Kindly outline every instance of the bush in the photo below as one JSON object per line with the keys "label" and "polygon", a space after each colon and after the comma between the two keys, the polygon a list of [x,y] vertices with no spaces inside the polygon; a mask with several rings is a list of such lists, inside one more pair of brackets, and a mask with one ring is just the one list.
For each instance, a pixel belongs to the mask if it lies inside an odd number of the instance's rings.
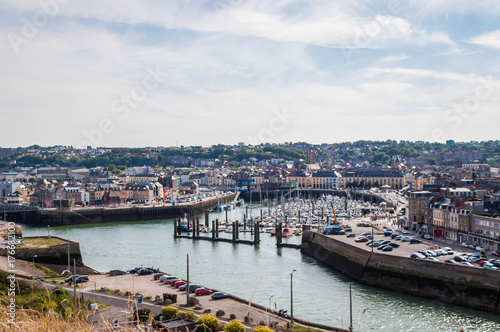
{"label": "bush", "polygon": [[196,318],[196,314],[192,311],[184,311],[179,313],[179,317],[184,320],[191,320],[195,321],[197,317]]}
{"label": "bush", "polygon": [[149,320],[151,310],[148,308],[139,308],[135,310],[133,314],[133,320],[137,319],[138,318],[140,322],[145,322]]}
{"label": "bush", "polygon": [[178,308],[171,306],[165,306],[167,307],[163,307],[159,315],[164,317],[164,320],[171,320],[179,317],[180,311]]}
{"label": "bush", "polygon": [[216,316],[209,314],[203,314],[196,320],[198,327],[199,331],[204,332],[215,332],[216,330],[220,325],[221,324],[219,320]]}
{"label": "bush", "polygon": [[273,332],[275,331],[271,328],[266,326],[260,325],[256,327],[251,331],[256,332]]}
{"label": "bush", "polygon": [[243,323],[237,320],[231,320],[230,322],[226,324],[223,328],[223,331],[228,332],[243,332],[245,331],[245,327]]}

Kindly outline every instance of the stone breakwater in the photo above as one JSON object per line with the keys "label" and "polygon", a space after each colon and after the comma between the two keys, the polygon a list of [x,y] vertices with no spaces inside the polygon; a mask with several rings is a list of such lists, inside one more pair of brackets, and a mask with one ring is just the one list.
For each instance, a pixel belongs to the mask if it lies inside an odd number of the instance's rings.
{"label": "stone breakwater", "polygon": [[445,263],[420,260],[368,251],[336,240],[334,236],[328,236],[310,231],[303,232],[301,248],[302,252],[331,267],[360,283],[400,292],[438,300],[446,303],[460,305],[495,313],[500,313],[500,271],[487,270]]}

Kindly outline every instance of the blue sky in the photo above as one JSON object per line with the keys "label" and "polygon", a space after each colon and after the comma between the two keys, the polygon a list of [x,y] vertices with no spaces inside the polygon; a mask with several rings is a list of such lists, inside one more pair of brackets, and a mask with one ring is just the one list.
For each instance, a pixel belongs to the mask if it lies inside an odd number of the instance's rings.
{"label": "blue sky", "polygon": [[0,146],[50,145],[97,146],[153,146],[194,145],[304,141],[315,143],[350,141],[362,139],[383,140],[387,139],[437,141],[452,139],[459,141],[497,139],[500,99],[500,23],[500,1],[369,1],[250,1],[238,0],[150,1],[0,0],[0,57],[2,97],[0,101]]}

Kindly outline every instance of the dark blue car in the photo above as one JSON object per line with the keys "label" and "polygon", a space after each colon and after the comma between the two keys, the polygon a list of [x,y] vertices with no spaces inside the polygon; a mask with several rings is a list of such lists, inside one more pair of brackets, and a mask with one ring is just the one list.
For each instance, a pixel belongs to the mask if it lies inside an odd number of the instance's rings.
{"label": "dark blue car", "polygon": [[148,275],[154,272],[150,271],[152,270],[146,269],[141,269],[137,271],[137,274],[140,275]]}

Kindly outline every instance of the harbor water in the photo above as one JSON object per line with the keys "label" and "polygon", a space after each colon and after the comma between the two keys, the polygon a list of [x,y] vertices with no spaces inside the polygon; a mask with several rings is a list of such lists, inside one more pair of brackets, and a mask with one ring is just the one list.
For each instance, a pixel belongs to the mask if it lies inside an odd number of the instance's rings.
{"label": "harbor water", "polygon": [[[290,314],[290,275],[293,269],[293,302],[294,316],[309,321],[344,328],[349,327],[349,286],[352,285],[353,324],[355,331],[460,331],[500,331],[500,316],[471,309],[447,304],[437,300],[426,299],[358,284],[334,270],[317,262],[313,258],[301,254],[299,250],[288,248],[275,248],[275,238],[267,234],[261,234],[261,244],[257,247],[249,245],[186,239],[174,239],[174,220],[157,220],[153,221],[98,224],[55,227],[50,228],[23,226],[23,236],[31,236],[51,234],[79,242],[84,264],[104,273],[114,268],[126,270],[140,265],[158,267],[163,271],[186,278],[186,255],[189,254],[190,268],[190,280],[210,288],[215,288],[275,309],[286,309]],[[240,207],[227,212],[230,220],[241,220],[246,208]],[[283,240],[284,243],[300,244],[301,236],[294,236]],[[210,219],[224,220],[226,215],[222,213],[210,213]],[[241,232],[239,238],[250,240],[251,234]],[[250,211],[256,217],[259,213],[259,207],[255,205]],[[231,233],[220,233],[221,237],[231,238]],[[200,215],[200,225],[205,220]],[[199,234],[208,236],[212,234]]]}

